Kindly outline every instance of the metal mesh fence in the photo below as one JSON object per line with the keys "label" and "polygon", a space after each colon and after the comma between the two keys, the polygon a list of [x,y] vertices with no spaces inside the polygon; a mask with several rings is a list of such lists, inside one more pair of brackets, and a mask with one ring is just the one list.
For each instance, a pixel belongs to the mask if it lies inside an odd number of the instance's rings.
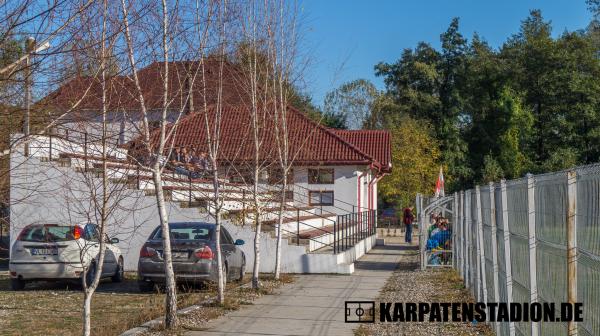
{"label": "metal mesh fence", "polygon": [[[573,170],[535,176],[483,186],[457,193],[455,197],[457,213],[455,217],[455,267],[465,280],[465,284],[478,301],[535,303],[555,303],[555,316],[560,316],[560,303],[574,301],[583,303],[583,322],[576,323],[576,330],[579,335],[600,335],[600,164],[580,167]],[[498,335],[569,335],[569,324],[565,322],[519,322],[514,324],[504,323],[492,324]]]}
{"label": "metal mesh fence", "polygon": [[577,170],[577,209],[576,213],[578,258],[577,265],[577,289],[578,301],[584,303],[583,322],[578,324],[579,335],[600,335],[600,202],[599,198],[600,190],[600,165],[594,165],[581,168]]}

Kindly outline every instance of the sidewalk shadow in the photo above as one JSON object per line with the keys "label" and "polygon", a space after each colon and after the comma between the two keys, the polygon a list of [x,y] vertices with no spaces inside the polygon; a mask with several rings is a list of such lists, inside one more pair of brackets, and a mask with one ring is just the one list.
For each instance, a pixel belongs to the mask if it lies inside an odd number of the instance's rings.
{"label": "sidewalk shadow", "polygon": [[[364,257],[354,262],[355,270],[387,271],[394,271],[399,269],[406,270],[415,270],[418,266],[418,262],[406,262],[401,260],[387,261],[380,261],[366,260]],[[393,251],[401,252],[402,251],[418,251],[418,246],[399,244],[397,245],[385,245],[375,246],[372,250],[367,253],[367,255],[408,255],[404,253],[393,253]]]}

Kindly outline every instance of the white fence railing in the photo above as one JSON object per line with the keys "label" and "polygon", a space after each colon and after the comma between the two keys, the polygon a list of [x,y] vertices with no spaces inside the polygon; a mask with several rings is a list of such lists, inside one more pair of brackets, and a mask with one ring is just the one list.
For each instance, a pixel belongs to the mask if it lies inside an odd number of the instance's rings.
{"label": "white fence railing", "polygon": [[479,302],[523,302],[556,303],[557,310],[562,302],[583,302],[583,322],[539,322],[493,323],[497,335],[600,335],[600,163],[555,173],[528,176],[519,180],[503,181],[458,192],[453,195],[456,212],[453,227],[453,265],[463,278],[465,285]]}

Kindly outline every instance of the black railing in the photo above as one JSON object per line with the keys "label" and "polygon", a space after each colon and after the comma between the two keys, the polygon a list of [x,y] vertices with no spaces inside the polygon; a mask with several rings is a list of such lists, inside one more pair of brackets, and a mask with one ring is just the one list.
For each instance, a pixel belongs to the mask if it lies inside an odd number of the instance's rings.
{"label": "black railing", "polygon": [[377,219],[377,215],[376,210],[369,210],[360,212],[346,214],[337,216],[337,220],[334,225],[333,236],[333,248],[334,254],[345,251],[354,246],[360,241],[376,233]]}

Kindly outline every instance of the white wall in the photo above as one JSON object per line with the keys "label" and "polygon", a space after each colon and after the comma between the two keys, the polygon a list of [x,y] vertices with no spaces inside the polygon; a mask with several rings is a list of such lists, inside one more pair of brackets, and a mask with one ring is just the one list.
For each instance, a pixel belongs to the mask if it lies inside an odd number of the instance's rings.
{"label": "white wall", "polygon": [[[20,231],[29,224],[42,223],[76,223],[99,222],[91,210],[90,182],[86,179],[84,174],[76,171],[71,167],[59,167],[56,162],[43,161],[36,157],[25,158],[20,150],[16,150],[11,153],[11,190],[10,224],[11,246]],[[137,269],[139,250],[154,228],[159,225],[154,196],[146,196],[144,192],[136,189],[127,189],[122,185],[110,183],[111,187],[121,191],[118,198],[113,197],[113,201],[118,200],[120,208],[111,215],[108,225],[108,233],[110,237],[116,237],[121,240],[118,245],[124,254],[126,271],[133,271]],[[351,271],[353,259],[341,258],[333,254],[308,254],[305,246],[289,245],[286,239],[282,245],[282,271],[290,273],[347,273]],[[242,248],[247,258],[248,272],[253,264],[253,243],[254,232],[250,226],[239,226],[224,220],[223,225],[230,232],[234,239],[242,239],[247,242]],[[214,222],[213,218],[196,208],[181,208],[177,202],[168,202],[169,220],[173,222],[178,221],[199,221]],[[261,272],[272,272],[274,268],[276,239],[264,232],[261,239]],[[349,201],[356,196],[356,184],[350,175],[340,186],[342,191],[348,189],[348,195],[336,190],[336,197],[343,197]],[[98,186],[100,182],[98,178],[92,178],[92,185]],[[365,248],[358,246],[365,251],[372,245],[370,239]]]}
{"label": "white wall", "polygon": [[[333,190],[335,199],[334,206],[323,206],[323,211],[339,214],[349,213],[353,211],[358,211],[358,206],[364,211],[368,209],[369,190],[368,186],[370,181],[375,178],[372,171],[365,166],[320,166],[316,167],[294,167],[294,183],[301,188],[295,188],[296,193],[294,197],[298,197],[299,205],[303,205],[308,204],[308,191],[305,189],[326,191]],[[308,184],[308,168],[334,168],[335,184]],[[373,183],[373,209],[377,209],[377,186]],[[360,205],[358,203],[358,177],[366,171],[367,172],[360,180],[361,185],[360,192],[361,196]]]}
{"label": "white wall", "polygon": [[306,189],[318,191],[325,191],[334,190],[334,206],[323,206],[323,211],[332,213],[341,214],[349,213],[353,211],[353,205],[357,206],[357,178],[358,166],[320,166],[317,168],[333,168],[334,172],[335,184],[308,184],[308,167],[294,167],[294,183],[301,188],[295,188],[296,194],[293,196],[298,197],[300,193],[300,205],[308,204],[308,192]]}

